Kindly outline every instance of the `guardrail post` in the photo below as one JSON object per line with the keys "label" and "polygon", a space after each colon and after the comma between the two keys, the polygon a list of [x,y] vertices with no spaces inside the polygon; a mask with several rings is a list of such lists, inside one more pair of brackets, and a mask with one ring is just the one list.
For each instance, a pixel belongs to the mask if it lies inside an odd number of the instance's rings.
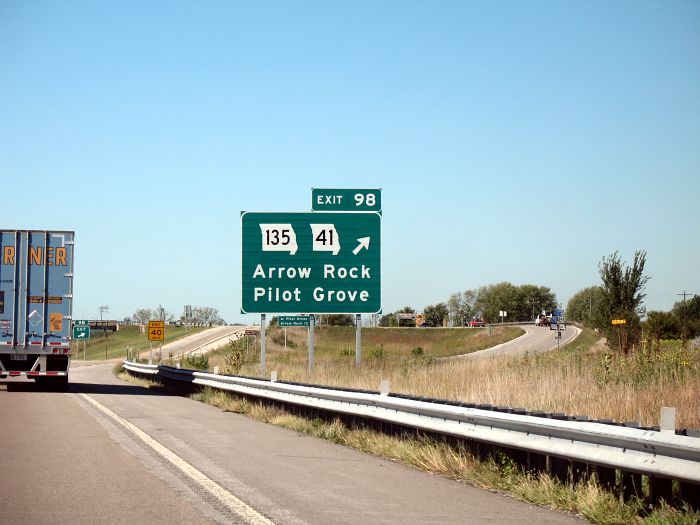
{"label": "guardrail post", "polygon": [[572,482],[575,484],[581,481],[585,481],[590,477],[590,473],[591,469],[587,463],[572,461],[571,464],[571,470]]}
{"label": "guardrail post", "polygon": [[595,466],[595,473],[596,479],[599,485],[602,488],[609,491],[614,491],[616,487],[616,470],[612,468],[605,467],[599,466]]}
{"label": "guardrail post", "polygon": [[361,347],[361,314],[356,314],[356,354],[355,365],[358,369],[361,365],[361,356],[362,352]]}
{"label": "guardrail post", "polygon": [[672,479],[649,476],[649,483],[650,499],[653,506],[656,506],[660,504],[661,500],[665,500],[668,504],[672,503],[673,497],[673,483]]}
{"label": "guardrail post", "polygon": [[675,434],[676,424],[676,407],[662,407],[660,413],[660,432],[664,433],[668,433]]}
{"label": "guardrail post", "polygon": [[261,365],[260,363],[261,371],[261,376],[265,377],[264,376],[266,372],[266,326],[265,328],[266,320],[266,314],[261,314],[260,336],[261,342]]}
{"label": "guardrail post", "polygon": [[700,510],[700,485],[687,482],[680,482],[679,487],[679,493],[680,501],[687,504],[690,507],[696,510]]}
{"label": "guardrail post", "polygon": [[627,472],[623,472],[622,477],[622,487],[623,499],[627,501],[635,497],[643,498],[642,483],[642,476],[639,474]]}
{"label": "guardrail post", "polygon": [[570,481],[570,460],[553,456],[548,456],[549,460],[548,463],[548,473],[554,478],[564,484],[568,484]]}
{"label": "guardrail post", "polygon": [[547,456],[542,454],[538,454],[533,452],[527,452],[527,470],[531,472],[536,473],[545,472],[547,468]]}
{"label": "guardrail post", "polygon": [[309,353],[308,362],[308,367],[309,371],[313,371],[314,367],[314,332],[315,320],[314,315],[309,315],[309,324],[308,331],[309,329],[308,338],[308,355]]}

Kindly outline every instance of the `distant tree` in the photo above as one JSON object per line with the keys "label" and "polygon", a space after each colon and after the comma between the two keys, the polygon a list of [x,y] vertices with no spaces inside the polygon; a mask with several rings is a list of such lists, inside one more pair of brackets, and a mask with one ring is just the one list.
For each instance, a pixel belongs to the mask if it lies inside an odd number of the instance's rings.
{"label": "distant tree", "polygon": [[517,310],[517,306],[519,299],[517,287],[507,281],[500,283],[480,287],[477,292],[476,310],[481,313],[482,317],[489,322],[495,322],[500,320],[499,311],[506,311],[508,316],[505,321],[518,320]]}
{"label": "distant tree", "polygon": [[396,326],[403,327],[415,327],[415,319],[400,319],[400,314],[416,314],[415,309],[409,306],[405,306],[398,310],[393,314],[396,319]]}
{"label": "distant tree", "polygon": [[159,304],[157,307],[150,311],[153,316],[154,316],[155,320],[165,321],[166,322],[171,321],[175,319],[174,315],[169,311]]}
{"label": "distant tree", "polygon": [[200,325],[207,326],[212,326],[220,317],[218,309],[211,307],[203,307],[197,306],[193,308],[193,316],[195,323]]}
{"label": "distant tree", "polygon": [[580,323],[588,327],[595,327],[600,325],[600,309],[603,300],[602,295],[604,290],[599,286],[593,286],[582,289],[571,297],[567,305],[566,312],[566,320]]}
{"label": "distant tree", "polygon": [[557,305],[556,296],[548,287],[528,284],[516,286],[516,301],[511,307],[514,311],[508,311],[508,320],[513,321],[518,321],[533,320],[542,310],[549,311],[555,309]]}
{"label": "distant tree", "polygon": [[103,305],[98,308],[100,318],[101,322],[103,319],[103,314],[108,313],[110,309],[109,305]]}
{"label": "distant tree", "polygon": [[425,317],[425,323],[427,326],[438,327],[442,327],[447,320],[449,313],[446,303],[439,303],[435,305],[430,305],[425,307],[423,313]]}
{"label": "distant tree", "polygon": [[646,321],[640,326],[655,339],[674,339],[680,337],[682,330],[681,321],[674,312],[652,311],[648,312]]}
{"label": "distant tree", "polygon": [[676,302],[672,310],[673,314],[679,319],[680,323],[681,334],[685,326],[686,337],[693,338],[700,335],[700,295],[695,295],[689,300]]}
{"label": "distant tree", "polygon": [[[628,353],[639,339],[640,321],[646,312],[643,302],[645,296],[643,292],[649,279],[643,272],[646,260],[646,251],[635,251],[633,265],[629,268],[620,258],[617,252],[603,258],[599,266],[599,270],[602,282],[602,302],[600,310],[601,316],[597,323],[597,328],[605,334],[611,347],[620,349],[624,353]],[[611,326],[611,319],[625,319],[627,324]]]}
{"label": "distant tree", "polygon": [[135,322],[140,325],[144,325],[151,319],[153,314],[151,310],[147,308],[142,308],[136,310],[132,316]]}
{"label": "distant tree", "polygon": [[[110,308],[109,305],[103,305],[99,307],[100,322],[101,321],[103,320],[103,316],[104,314],[109,312]],[[103,328],[103,334],[105,338],[108,338],[106,327],[103,324],[102,330]]]}
{"label": "distant tree", "polygon": [[392,314],[386,314],[381,317],[379,321],[379,327],[394,327],[398,326],[397,319],[395,314],[391,313]]}
{"label": "distant tree", "polygon": [[329,326],[354,326],[354,316],[349,314],[328,314],[326,320],[326,324]]}

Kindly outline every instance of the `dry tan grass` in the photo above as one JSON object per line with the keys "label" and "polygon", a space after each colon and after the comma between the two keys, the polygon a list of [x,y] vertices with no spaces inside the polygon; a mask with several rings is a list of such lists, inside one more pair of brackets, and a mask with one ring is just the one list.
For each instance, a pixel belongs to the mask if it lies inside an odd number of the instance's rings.
{"label": "dry tan grass", "polygon": [[[389,379],[392,391],[438,398],[516,407],[625,421],[638,421],[645,425],[658,425],[660,408],[664,406],[678,407],[678,427],[700,428],[700,359],[697,352],[688,354],[677,368],[683,372],[682,376],[669,373],[635,379],[636,370],[630,371],[624,368],[631,365],[622,361],[618,365],[625,370],[606,382],[602,380],[605,347],[594,332],[586,331],[572,346],[559,352],[521,357],[497,357],[457,361],[428,363],[405,352],[401,360],[365,358],[361,370],[354,368],[354,355],[341,356],[338,352],[325,352],[317,356],[315,371],[307,372],[307,352],[301,348],[286,354],[272,354],[268,359],[268,370],[277,370],[279,379],[346,387],[376,389],[382,379]],[[252,363],[245,366],[241,373],[251,375],[259,374],[259,364]]]}

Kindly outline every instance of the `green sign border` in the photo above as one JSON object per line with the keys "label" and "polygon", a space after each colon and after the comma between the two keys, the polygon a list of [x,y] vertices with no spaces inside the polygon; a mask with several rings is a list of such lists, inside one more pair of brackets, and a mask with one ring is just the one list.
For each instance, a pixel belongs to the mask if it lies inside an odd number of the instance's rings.
{"label": "green sign border", "polygon": [[291,315],[280,315],[278,318],[278,327],[310,327],[310,316],[306,316],[298,315],[295,316]]}
{"label": "green sign border", "polygon": [[[72,339],[75,340],[89,340],[91,337],[91,331],[89,325],[87,326],[79,325],[75,325],[73,326],[72,335]],[[80,338],[76,337],[77,332],[78,333],[83,332],[83,331],[87,333],[87,337],[83,338]]]}
{"label": "green sign border", "polygon": [[[311,208],[313,212],[340,212],[363,213],[381,213],[382,209],[382,192],[381,188],[312,188],[312,202]],[[370,207],[365,204],[358,206],[354,204],[354,196],[358,194],[370,194],[375,195],[376,205]],[[332,195],[339,196],[343,198],[340,204],[323,204],[319,205],[316,201],[318,195]]]}
{"label": "green sign border", "polygon": [[[295,314],[301,311],[319,314],[381,314],[381,214],[377,212],[354,213],[350,212],[255,212],[243,211],[241,215],[241,314]],[[287,252],[262,252],[260,223],[291,224],[295,231],[299,255],[292,256]],[[341,253],[335,256],[328,252],[313,252],[312,247],[312,237],[309,224],[334,223],[341,241]],[[259,307],[251,307],[255,284],[287,289],[299,287],[303,300],[298,302],[261,301]],[[337,286],[323,290],[346,290],[351,291],[368,290],[370,296],[367,302],[317,302],[307,297],[312,295],[313,288],[327,286],[331,283]],[[289,267],[291,262],[296,267],[316,267],[316,273],[312,271],[311,278],[268,278],[255,283],[252,276],[258,263],[267,267]],[[327,279],[320,277],[322,264],[335,264],[338,268],[365,265],[369,268],[370,278],[360,279],[343,278]],[[368,235],[372,237],[369,250],[363,249],[356,254],[351,253],[357,246],[357,239]]]}

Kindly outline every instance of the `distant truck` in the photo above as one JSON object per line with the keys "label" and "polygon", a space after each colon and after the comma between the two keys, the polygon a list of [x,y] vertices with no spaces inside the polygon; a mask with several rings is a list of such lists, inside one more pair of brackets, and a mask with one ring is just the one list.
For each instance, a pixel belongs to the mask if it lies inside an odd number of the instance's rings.
{"label": "distant truck", "polygon": [[74,231],[0,230],[0,378],[23,376],[33,379],[38,383],[46,383],[67,388],[71,353],[71,330],[72,320]]}
{"label": "distant truck", "polygon": [[484,320],[485,319],[475,318],[471,320],[467,323],[468,328],[469,327],[484,327],[486,324]]}

